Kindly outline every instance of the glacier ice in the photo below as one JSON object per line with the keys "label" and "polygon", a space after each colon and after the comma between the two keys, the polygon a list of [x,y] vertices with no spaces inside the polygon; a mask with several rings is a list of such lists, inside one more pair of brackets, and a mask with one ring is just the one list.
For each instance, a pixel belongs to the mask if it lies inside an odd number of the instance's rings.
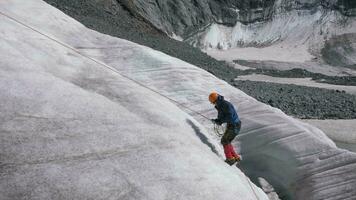
{"label": "glacier ice", "polygon": [[[10,2],[0,2],[0,11],[12,16],[91,57],[103,62],[119,71],[122,76],[110,71],[37,33],[1,16],[1,66],[0,70],[1,170],[0,194],[6,199],[20,198],[37,199],[64,199],[83,198],[108,199],[255,199],[247,180],[240,171],[223,163],[217,137],[213,136],[210,121],[191,111],[187,107],[212,118],[217,114],[206,99],[210,91],[217,90],[237,106],[243,123],[241,133],[235,143],[244,159],[240,168],[252,178],[263,177],[284,197],[299,199],[352,199],[356,194],[356,154],[339,148],[319,129],[286,115],[279,110],[263,104],[205,71],[175,58],[134,43],[94,32],[41,1],[30,0],[26,1],[14,0]],[[129,77],[178,102],[174,104],[156,93],[147,89],[124,77]],[[266,195],[254,185],[260,199],[267,199]],[[207,138],[203,143],[199,138],[203,135]]]}
{"label": "glacier ice", "polygon": [[[9,199],[153,199],[232,199],[241,198],[253,200],[256,198],[245,175],[238,170],[225,164],[220,156],[221,152],[216,142],[207,135],[205,145],[198,136],[205,134],[205,128],[194,119],[171,102],[159,95],[92,61],[30,29],[19,24],[0,14],[1,33],[0,86],[0,154],[0,195],[2,200]],[[106,56],[100,48],[111,48],[115,53],[105,58],[115,60],[119,57],[125,58],[137,45],[103,35],[90,30],[41,1],[30,0],[26,1],[16,0],[8,2],[0,1],[0,11],[46,33],[52,38],[69,44],[79,49],[92,49],[91,54],[95,53],[99,56]],[[260,199],[268,199],[262,190],[252,185]],[[123,45],[127,51],[120,52]],[[128,63],[124,61],[119,64],[124,66]]]}

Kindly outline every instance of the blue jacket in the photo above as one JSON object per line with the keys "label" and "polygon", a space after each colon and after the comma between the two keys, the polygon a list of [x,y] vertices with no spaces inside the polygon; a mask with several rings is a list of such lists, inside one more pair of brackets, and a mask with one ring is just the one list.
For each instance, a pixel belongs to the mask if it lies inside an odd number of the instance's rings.
{"label": "blue jacket", "polygon": [[228,124],[235,125],[240,122],[240,120],[236,111],[233,105],[229,102],[225,100],[224,101],[224,97],[219,95],[217,100],[215,108],[216,108],[218,112],[218,116],[216,120],[214,121],[218,124],[226,123]]}

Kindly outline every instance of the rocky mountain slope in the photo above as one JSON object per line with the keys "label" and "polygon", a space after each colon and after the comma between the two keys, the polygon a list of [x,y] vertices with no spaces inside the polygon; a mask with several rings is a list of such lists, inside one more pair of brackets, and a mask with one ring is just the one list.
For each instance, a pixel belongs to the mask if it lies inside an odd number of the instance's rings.
{"label": "rocky mountain slope", "polygon": [[274,15],[292,10],[315,10],[319,5],[326,9],[337,10],[345,15],[350,16],[356,15],[356,3],[351,0],[326,0],[328,1],[314,0],[309,1],[303,0],[237,0],[226,0],[222,1],[214,0],[197,0],[193,1],[185,0],[138,0],[134,1],[126,0],[117,0],[121,3],[131,12],[146,19],[151,22],[154,26],[170,35],[177,35],[184,38],[198,30],[212,23],[216,23],[228,26],[233,26],[238,22],[245,24],[249,24],[258,21],[267,21],[272,19]]}

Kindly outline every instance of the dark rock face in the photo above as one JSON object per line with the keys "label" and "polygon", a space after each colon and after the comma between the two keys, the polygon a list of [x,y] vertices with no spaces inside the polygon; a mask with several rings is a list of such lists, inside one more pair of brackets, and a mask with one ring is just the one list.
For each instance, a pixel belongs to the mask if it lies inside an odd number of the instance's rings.
{"label": "dark rock face", "polygon": [[336,8],[341,11],[344,15],[351,16],[356,16],[356,1],[354,0],[338,0],[336,4]]}
{"label": "dark rock face", "polygon": [[335,66],[348,67],[346,68],[356,69],[356,51],[355,53],[356,47],[356,33],[352,33],[348,34],[344,34],[339,36],[336,36],[327,41],[326,42],[324,47],[321,51],[322,56],[323,60],[327,62],[329,64]]}
{"label": "dark rock face", "polygon": [[238,20],[247,23],[254,21],[266,19],[270,17],[275,0],[242,0],[238,1],[234,0],[196,0],[192,1],[188,0],[138,0],[134,1],[128,0],[117,0],[129,10],[136,15],[145,18],[158,28],[166,32],[170,35],[173,33],[185,37],[197,30],[213,22],[231,26],[235,25]]}
{"label": "dark rock face", "polygon": [[171,35],[174,33],[185,38],[200,29],[213,22],[230,26],[235,25],[238,21],[244,24],[252,23],[258,21],[266,21],[271,19],[274,14],[281,12],[287,12],[291,10],[311,10],[312,13],[318,7],[323,7],[326,9],[338,10],[345,15],[352,16],[356,16],[356,1],[352,0],[265,0],[182,0],[116,0],[123,5],[132,13],[136,16],[142,17],[150,22],[157,28]]}
{"label": "dark rock face", "polygon": [[238,3],[237,7],[239,10],[239,14],[237,20],[245,24],[251,23],[257,21],[263,21],[268,20],[272,17],[273,11],[273,7],[275,3],[276,0],[243,0]]}
{"label": "dark rock face", "polygon": [[131,12],[135,15],[140,16],[146,19],[159,29],[160,29],[166,32],[170,35],[174,33],[181,35],[183,35],[193,29],[201,27],[209,23],[211,20],[212,13],[209,7],[208,0],[196,0],[192,1],[188,0],[138,0],[134,1],[130,0],[117,0]]}
{"label": "dark rock face", "polygon": [[135,15],[146,19],[159,29],[164,31],[170,35],[175,34],[185,37],[197,30],[206,26],[212,22],[223,24],[229,26],[235,25],[237,21],[241,21],[245,23],[254,22],[252,21],[268,19],[272,13],[275,0],[206,0],[196,0],[192,1],[188,0],[138,0],[134,1],[128,0],[117,0]]}

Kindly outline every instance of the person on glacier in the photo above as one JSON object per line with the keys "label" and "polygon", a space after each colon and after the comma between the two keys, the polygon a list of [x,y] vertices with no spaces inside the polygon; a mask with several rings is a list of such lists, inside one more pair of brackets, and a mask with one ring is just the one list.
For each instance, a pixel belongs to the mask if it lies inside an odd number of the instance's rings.
{"label": "person on glacier", "polygon": [[237,113],[233,105],[229,102],[224,99],[224,97],[215,92],[212,92],[209,96],[209,101],[213,104],[214,104],[218,112],[218,115],[216,119],[211,119],[213,123],[220,125],[227,122],[227,126],[225,131],[221,139],[221,144],[223,145],[224,151],[226,158],[225,162],[231,165],[241,160],[241,156],[235,152],[235,151],[231,143],[235,137],[239,134],[241,127],[241,122]]}

